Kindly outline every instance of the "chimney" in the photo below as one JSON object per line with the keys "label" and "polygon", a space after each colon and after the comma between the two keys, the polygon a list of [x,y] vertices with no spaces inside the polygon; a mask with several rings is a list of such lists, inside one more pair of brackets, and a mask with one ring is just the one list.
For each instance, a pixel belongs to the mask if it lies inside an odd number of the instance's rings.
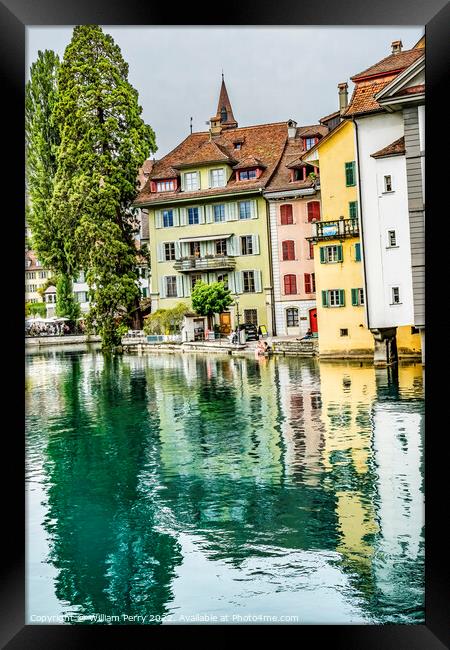
{"label": "chimney", "polygon": [[343,114],[346,109],[348,105],[348,84],[345,82],[338,84],[339,96],[339,110],[341,115]]}
{"label": "chimney", "polygon": [[397,54],[401,52],[402,50],[402,41],[400,40],[395,40],[397,41],[393,41],[391,45],[392,49],[392,54]]}
{"label": "chimney", "polygon": [[295,138],[297,130],[297,124],[298,123],[293,120],[289,120],[287,123],[288,129],[288,136],[291,140],[291,138]]}

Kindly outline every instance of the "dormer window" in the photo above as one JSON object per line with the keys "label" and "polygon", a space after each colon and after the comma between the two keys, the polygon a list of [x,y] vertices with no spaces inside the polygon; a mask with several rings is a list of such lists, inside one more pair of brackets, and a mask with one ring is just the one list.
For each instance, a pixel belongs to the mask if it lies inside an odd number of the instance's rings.
{"label": "dormer window", "polygon": [[176,182],[173,178],[172,180],[165,180],[157,181],[156,184],[156,191],[159,192],[174,191],[176,187]]}
{"label": "dormer window", "polygon": [[304,139],[304,148],[307,150],[311,148],[317,143],[318,139],[317,137],[310,137]]}
{"label": "dormer window", "polygon": [[210,187],[214,188],[217,187],[222,187],[226,185],[225,176],[225,170],[222,168],[218,169],[214,169],[210,171]]}
{"label": "dormer window", "polygon": [[236,150],[240,150],[242,146],[242,143],[238,142],[234,143],[234,149]]}
{"label": "dormer window", "polygon": [[185,191],[195,191],[200,189],[200,180],[198,172],[190,172],[184,174],[184,187]]}
{"label": "dormer window", "polygon": [[258,176],[258,170],[256,169],[249,169],[247,170],[242,170],[238,172],[238,180],[242,181],[247,180],[253,180],[257,178]]}

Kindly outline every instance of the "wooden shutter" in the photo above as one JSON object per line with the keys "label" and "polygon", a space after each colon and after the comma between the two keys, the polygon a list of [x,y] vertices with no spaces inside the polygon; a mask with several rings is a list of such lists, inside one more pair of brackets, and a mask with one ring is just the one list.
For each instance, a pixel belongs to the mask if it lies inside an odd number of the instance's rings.
{"label": "wooden shutter", "polygon": [[184,275],[183,278],[183,293],[184,297],[190,297],[191,293],[191,279],[189,275]]}
{"label": "wooden shutter", "polygon": [[234,221],[238,220],[238,209],[236,201],[228,204],[228,220],[230,221]]}
{"label": "wooden shutter", "polygon": [[174,208],[173,211],[173,224],[174,226],[178,226],[180,225],[180,221],[179,210],[178,208]]}
{"label": "wooden shutter", "polygon": [[175,259],[178,260],[181,258],[181,243],[178,241],[176,241],[175,244]]}
{"label": "wooden shutter", "polygon": [[290,204],[285,204],[280,207],[281,225],[288,225],[293,223],[293,218],[292,205]]}
{"label": "wooden shutter", "polygon": [[183,292],[183,276],[180,274],[176,276],[176,281],[177,297],[183,297],[184,293]]}
{"label": "wooden shutter", "polygon": [[199,220],[199,224],[204,224],[205,222],[205,210],[204,206],[198,206],[198,212]]}
{"label": "wooden shutter", "polygon": [[292,295],[297,293],[296,278],[297,277],[293,274],[288,274],[284,276],[284,289],[285,295]]}
{"label": "wooden shutter", "polygon": [[326,263],[326,251],[325,247],[320,247],[320,262],[322,263]]}
{"label": "wooden shutter", "polygon": [[320,220],[320,205],[319,201],[312,201],[307,204],[308,216],[308,222],[311,222],[315,220]]}
{"label": "wooden shutter", "polygon": [[324,307],[328,307],[328,295],[326,290],[322,290],[322,306]]}
{"label": "wooden shutter", "polygon": [[339,306],[345,306],[345,294],[344,290],[340,289],[339,290]]}
{"label": "wooden shutter", "polygon": [[157,245],[157,260],[158,262],[162,262],[165,261],[165,244],[163,243]]}
{"label": "wooden shutter", "polygon": [[206,243],[205,241],[201,241],[200,244],[200,257],[202,257],[202,258],[207,254],[207,250]]}
{"label": "wooden shutter", "polygon": [[180,214],[179,225],[183,226],[186,225],[187,225],[187,212],[186,208],[180,208]]}
{"label": "wooden shutter", "polygon": [[360,243],[356,243],[355,246],[355,260],[357,261],[361,261],[361,245]]}
{"label": "wooden shutter", "polygon": [[255,292],[262,292],[262,272],[259,270],[255,270],[254,273],[254,278]]}
{"label": "wooden shutter", "polygon": [[253,235],[252,236],[252,246],[253,254],[256,255],[260,253],[259,240],[259,235],[257,234]]}
{"label": "wooden shutter", "polygon": [[162,228],[162,212],[159,210],[157,210],[155,214],[155,224],[156,228]]}
{"label": "wooden shutter", "polygon": [[343,249],[342,245],[338,245],[337,248],[337,256],[338,262],[342,262],[343,260]]}
{"label": "wooden shutter", "polygon": [[159,280],[159,291],[161,299],[166,297],[165,288],[166,290],[166,281],[165,283],[166,276],[162,276]]}
{"label": "wooden shutter", "polygon": [[250,216],[253,220],[254,219],[258,218],[257,203],[257,201],[256,200],[252,200],[251,202],[250,200]]}
{"label": "wooden shutter", "polygon": [[312,291],[311,282],[311,278],[310,274],[305,273],[304,275],[304,279],[305,293],[311,293]]}
{"label": "wooden shutter", "polygon": [[351,292],[352,306],[358,306],[358,289],[352,287]]}
{"label": "wooden shutter", "polygon": [[213,210],[211,205],[207,205],[205,206],[206,218],[206,223],[212,223],[213,221]]}

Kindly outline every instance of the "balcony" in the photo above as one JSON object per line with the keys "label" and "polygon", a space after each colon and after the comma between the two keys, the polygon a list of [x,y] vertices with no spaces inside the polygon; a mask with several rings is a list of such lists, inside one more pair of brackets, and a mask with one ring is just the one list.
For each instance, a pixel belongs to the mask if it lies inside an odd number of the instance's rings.
{"label": "balcony", "polygon": [[355,237],[359,237],[359,225],[357,219],[341,219],[334,221],[319,221],[313,223],[313,236],[305,238],[309,241],[316,242],[331,239],[342,239]]}
{"label": "balcony", "polygon": [[199,272],[203,272],[219,270],[232,270],[235,268],[236,262],[234,257],[225,255],[210,255],[202,257],[184,257],[174,262],[174,269],[182,273]]}

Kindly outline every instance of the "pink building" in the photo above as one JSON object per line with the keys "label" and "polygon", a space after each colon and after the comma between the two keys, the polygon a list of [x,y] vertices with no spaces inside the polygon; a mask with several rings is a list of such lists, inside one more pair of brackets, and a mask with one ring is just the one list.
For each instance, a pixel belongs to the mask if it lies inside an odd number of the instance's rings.
{"label": "pink building", "polygon": [[329,131],[326,126],[318,125],[299,127],[291,120],[288,127],[289,137],[282,157],[275,173],[264,194],[269,204],[270,233],[271,237],[271,262],[273,277],[273,294],[275,331],[277,336],[289,336],[300,338],[310,329],[317,334],[317,322],[314,265],[314,255],[312,247],[306,238],[312,236],[312,222],[320,219],[320,195],[318,169],[302,162],[299,157]]}

